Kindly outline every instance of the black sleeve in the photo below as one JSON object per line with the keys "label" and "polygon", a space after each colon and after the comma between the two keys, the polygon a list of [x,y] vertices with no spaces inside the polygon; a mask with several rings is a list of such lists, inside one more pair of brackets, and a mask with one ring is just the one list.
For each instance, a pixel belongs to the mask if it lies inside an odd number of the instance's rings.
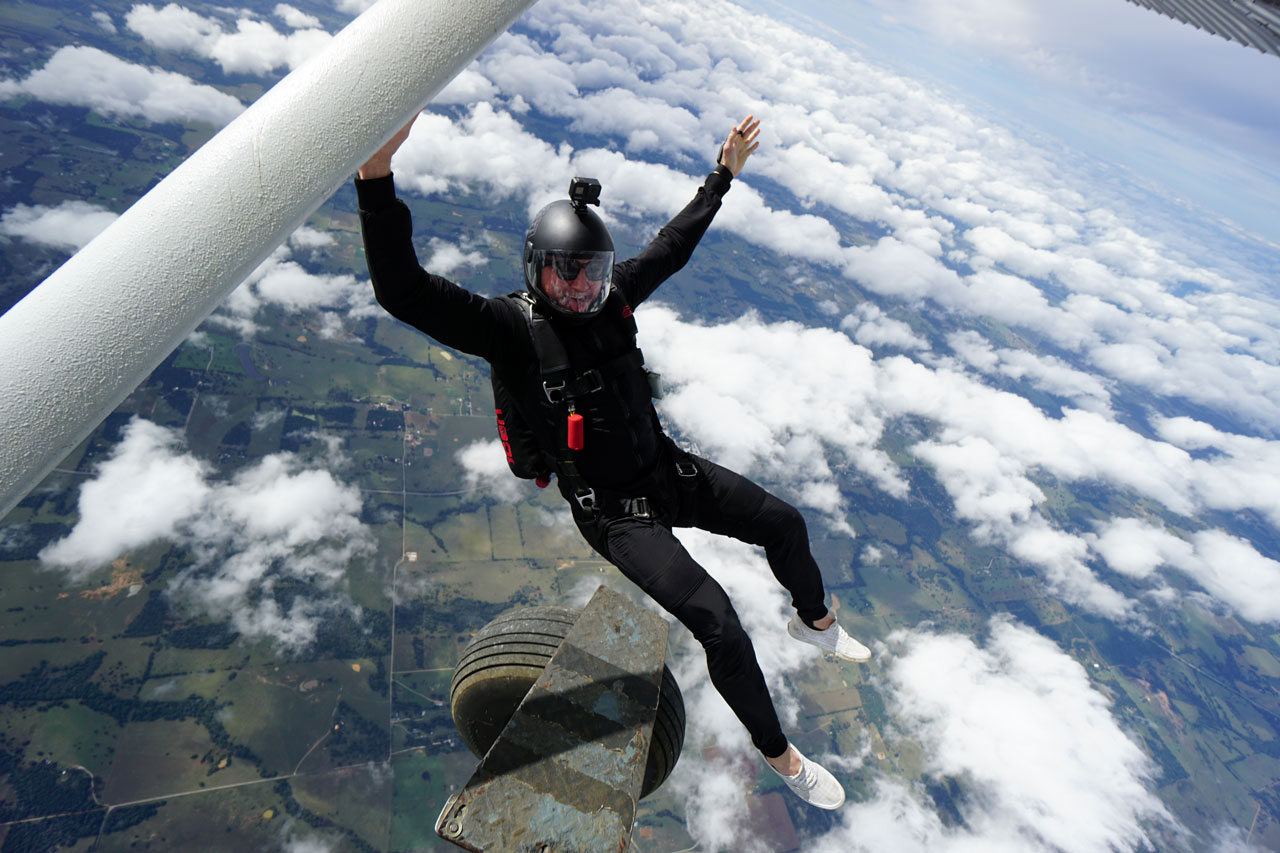
{"label": "black sleeve", "polygon": [[421,267],[412,244],[412,221],[410,211],[396,196],[392,176],[355,181],[366,259],[375,295],[380,305],[394,317],[418,329],[444,345],[493,361],[520,357],[515,351],[529,346],[524,322],[517,309],[509,308],[504,302],[479,296],[442,277],[428,273]]}
{"label": "black sleeve", "polygon": [[635,257],[617,264],[614,271],[615,283],[627,299],[629,305],[636,307],[653,293],[661,283],[681,269],[685,265],[720,207],[723,195],[729,190],[732,174],[725,166],[718,166],[716,170],[709,174],[691,201],[662,228],[650,244]]}

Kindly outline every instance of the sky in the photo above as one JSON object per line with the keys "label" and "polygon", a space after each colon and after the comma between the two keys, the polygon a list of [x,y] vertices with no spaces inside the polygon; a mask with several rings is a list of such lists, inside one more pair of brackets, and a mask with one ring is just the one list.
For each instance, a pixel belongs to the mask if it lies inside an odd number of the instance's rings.
{"label": "sky", "polygon": [[[909,499],[910,482],[884,446],[906,423],[921,424],[907,446],[943,487],[968,535],[1034,570],[1045,591],[1074,608],[1137,629],[1191,604],[1263,626],[1280,625],[1280,565],[1265,542],[1197,521],[1209,513],[1254,512],[1273,541],[1280,524],[1280,338],[1274,282],[1280,251],[1220,221],[1258,229],[1274,175],[1275,87],[1260,86],[1280,63],[1118,1],[1086,0],[1088,28],[1034,0],[995,3],[803,4],[746,9],[723,0],[542,1],[436,99],[451,110],[424,114],[393,165],[401,193],[469,192],[535,209],[563,192],[563,175],[593,174],[607,187],[604,215],[623,229],[653,229],[687,200],[728,128],[749,111],[763,119],[762,145],[714,223],[770,260],[765,285],[802,284],[821,295],[813,316],[786,320],[750,311],[713,322],[656,301],[637,310],[643,350],[669,385],[662,418],[711,457],[773,486],[836,535],[853,536],[848,482]],[[885,775],[870,799],[848,803],[812,850],[1027,850],[1246,849],[1235,831],[1193,840],[1156,797],[1157,773],[1078,662],[1033,628],[999,617],[971,636],[919,626],[873,638],[878,688],[890,701],[902,738],[924,744],[931,774],[965,779],[965,826],[948,826],[921,792]],[[307,643],[326,608],[343,606],[343,568],[373,545],[340,445],[319,463],[279,453],[224,481],[184,446],[181,436],[138,418],[80,494],[81,522],[41,556],[72,581],[131,548],[158,538],[184,543],[197,557],[171,593],[287,648]],[[295,66],[329,39],[314,19],[285,4],[254,12],[137,4],[127,16],[95,20],[173,60],[200,61],[229,74],[271,76]],[[18,94],[161,122],[223,124],[245,107],[235,96],[162,67],[133,64],[94,47],[66,45],[33,71],[0,77],[0,97]],[[689,827],[706,849],[754,850],[738,817],[747,786],[696,748],[714,738],[735,762],[750,751],[685,636],[677,672],[691,708],[690,746],[670,783],[689,800]],[[302,228],[208,321],[251,338],[264,304],[304,313],[337,339],[377,312],[364,277],[320,275],[311,260],[332,238]],[[788,676],[816,663],[817,653],[785,639],[786,601],[757,552],[695,534],[686,542],[737,601],[785,720],[795,723],[799,706]],[[5,206],[0,235],[67,252],[119,214],[74,199],[55,207]],[[1161,509],[1064,528],[1046,509],[1050,484],[1096,484]],[[418,248],[426,266],[463,282],[483,271],[492,242],[481,232],[463,245],[430,238]],[[495,441],[468,448],[461,459],[477,492],[504,501],[519,499]],[[271,586],[297,577],[312,581],[316,594],[288,614],[272,607]],[[857,542],[867,570],[898,556],[886,542]],[[533,130],[535,115],[553,117],[563,136],[546,140]],[[911,323],[922,315],[950,331],[930,341]],[[825,41],[814,23],[788,17],[798,10],[837,30]],[[813,756],[852,769],[867,755]],[[103,85],[86,87],[74,69],[90,66]]]}
{"label": "sky", "polygon": [[919,0],[892,3],[880,0],[754,0],[755,8],[782,10],[808,18],[808,27],[830,29],[856,42],[860,49],[896,67],[921,71],[974,104],[1044,132],[1089,155],[1121,166],[1168,190],[1205,205],[1275,243],[1280,243],[1280,229],[1274,203],[1280,184],[1280,59],[1120,0],[1086,0],[1068,5],[1009,0],[999,2]]}

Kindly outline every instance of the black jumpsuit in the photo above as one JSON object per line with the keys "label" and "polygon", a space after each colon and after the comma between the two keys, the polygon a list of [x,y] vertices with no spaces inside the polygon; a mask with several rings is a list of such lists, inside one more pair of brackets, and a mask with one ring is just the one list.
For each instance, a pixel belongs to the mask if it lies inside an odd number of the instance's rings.
{"label": "black jumpsuit", "polygon": [[[688,628],[705,649],[712,682],[748,730],[756,747],[771,758],[783,754],[787,745],[752,646],[723,588],[682,548],[671,527],[696,527],[763,547],[774,576],[789,591],[798,614],[810,623],[826,615],[821,574],[810,552],[805,522],[797,510],[740,475],[702,458],[683,453],[664,434],[651,401],[648,380],[638,365],[611,374],[603,389],[577,401],[577,410],[585,419],[585,444],[581,451],[566,451],[564,411],[547,400],[527,319],[512,300],[483,298],[421,268],[412,245],[412,224],[408,208],[396,198],[391,177],[356,182],[367,261],[377,300],[388,312],[445,345],[486,359],[513,397],[516,407],[549,457],[571,456],[577,479],[558,478],[583,536],[593,547]],[[633,309],[687,262],[730,187],[731,174],[722,166],[709,175],[692,200],[639,255],[614,266],[614,292],[599,315],[587,321],[551,318],[572,365],[585,369],[614,361],[634,346]],[[596,513],[585,512],[574,498],[574,485],[588,484],[601,497]],[[625,499],[646,497],[653,517],[638,517]],[[676,460],[696,465],[696,477],[679,476]]]}

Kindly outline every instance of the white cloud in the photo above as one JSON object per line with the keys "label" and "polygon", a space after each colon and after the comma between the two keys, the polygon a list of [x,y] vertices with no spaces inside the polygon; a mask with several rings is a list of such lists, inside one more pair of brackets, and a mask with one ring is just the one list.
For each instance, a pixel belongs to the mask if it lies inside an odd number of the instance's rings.
{"label": "white cloud", "polygon": [[1110,568],[1134,578],[1143,579],[1149,577],[1162,564],[1176,561],[1182,563],[1191,557],[1195,550],[1191,544],[1161,528],[1134,518],[1117,518],[1109,521],[1090,543],[1092,548],[1102,556]]}
{"label": "white cloud", "polygon": [[1033,387],[1051,394],[1069,399],[1084,409],[1104,414],[1111,411],[1110,383],[1105,379],[1072,367],[1060,359],[1025,350],[1009,348],[995,349],[978,331],[966,330],[948,335],[947,343],[964,363],[988,375],[1004,376],[1014,380],[1025,380]]}
{"label": "white cloud", "polygon": [[[1139,604],[1114,589],[1092,569],[1095,553],[1117,559],[1119,569],[1140,577],[1142,562],[1124,563],[1111,539],[1058,529],[1042,509],[1047,497],[1036,481],[1044,476],[1066,484],[1101,480],[1117,490],[1131,490],[1189,517],[1205,509],[1235,510],[1248,507],[1280,519],[1274,493],[1263,484],[1280,475],[1280,442],[1227,434],[1186,418],[1158,422],[1167,441],[1145,437],[1102,413],[1067,408],[1055,418],[1015,394],[993,389],[944,365],[933,368],[899,355],[876,361],[867,350],[833,331],[785,323],[765,323],[753,315],[716,326],[689,323],[658,303],[638,310],[642,347],[668,387],[660,408],[665,421],[706,455],[742,473],[782,486],[790,500],[822,512],[834,529],[850,532],[841,487],[855,471],[891,495],[906,496],[905,479],[881,446],[889,424],[906,415],[930,423],[930,435],[909,447],[914,456],[929,465],[978,541],[1003,548],[1020,563],[1038,567],[1052,590],[1067,600],[1115,619],[1139,616]],[[1257,554],[1235,572],[1198,562],[1198,582],[1212,595],[1252,619],[1271,620],[1271,607],[1248,602],[1258,583],[1269,583],[1272,567]],[[1195,458],[1184,449],[1216,448],[1215,458]],[[1002,355],[977,348],[976,362],[985,353],[998,364]]]}
{"label": "white cloud", "polygon": [[55,206],[17,204],[0,216],[0,234],[23,239],[33,243],[59,249],[77,251],[113,222],[118,214],[94,204],[73,199]]}
{"label": "white cloud", "polygon": [[181,74],[132,64],[92,47],[68,46],[59,49],[42,68],[20,81],[0,81],[0,98],[23,94],[52,103],[85,106],[107,116],[140,117],[153,122],[194,122],[221,127],[245,109],[237,99],[210,86],[197,83]]}
{"label": "white cloud", "polygon": [[930,346],[928,342],[916,334],[907,323],[888,317],[879,307],[869,303],[860,304],[855,313],[847,316],[840,322],[840,327],[851,334],[856,342],[869,348],[886,347],[902,350],[929,350]]}
{"label": "white cloud", "polygon": [[1104,525],[1090,543],[1112,569],[1136,578],[1146,579],[1163,565],[1180,571],[1246,619],[1253,622],[1280,623],[1280,563],[1262,555],[1248,542],[1219,530],[1206,530],[1193,534],[1188,541],[1152,524],[1133,518],[1117,518]]}
{"label": "white cloud", "polygon": [[876,376],[870,352],[833,330],[802,327],[792,323],[767,324],[753,314],[721,327],[682,323],[669,308],[648,304],[639,311],[642,347],[671,388],[659,406],[667,418],[711,457],[729,467],[786,485],[799,501],[824,513],[836,528],[851,532],[844,518],[845,502],[836,486],[835,468],[851,467],[891,494],[905,496],[906,484],[886,454],[876,446],[885,428],[873,403]]}
{"label": "white cloud", "polygon": [[[194,560],[171,581],[170,592],[181,604],[214,619],[227,621],[236,631],[250,638],[270,637],[288,649],[303,647],[314,639],[321,617],[336,606],[351,607],[341,590],[347,565],[375,550],[371,534],[359,519],[362,500],[358,489],[340,483],[328,470],[310,466],[292,454],[270,455],[226,481],[215,480],[208,465],[182,450],[179,434],[136,417],[126,428],[120,444],[81,488],[78,521],[68,536],[49,545],[39,555],[45,565],[66,569],[75,582],[124,553],[155,541],[169,540],[190,549]],[[308,589],[285,608],[271,595],[282,581],[301,582]],[[337,457],[326,460],[328,467],[340,467]]]}
{"label": "white cloud", "polygon": [[316,326],[323,337],[337,339],[349,334],[348,322],[382,315],[368,282],[349,274],[332,275],[313,272],[293,257],[294,249],[307,249],[313,254],[333,242],[333,236],[304,225],[296,231],[232,292],[206,321],[232,329],[245,338],[255,336],[260,328],[255,318],[265,305],[274,305],[293,312],[319,312]]}
{"label": "white cloud", "polygon": [[423,267],[439,275],[448,276],[463,267],[478,267],[487,264],[488,257],[480,251],[465,246],[459,246],[434,237],[430,241],[431,253]]}
{"label": "white cloud", "polygon": [[334,0],[334,8],[340,11],[354,16],[359,14],[371,7],[377,0]]}
{"label": "white cloud", "polygon": [[342,848],[343,838],[337,832],[320,833],[290,818],[286,818],[276,833],[278,842],[277,847],[284,853],[331,853]]}
{"label": "white cloud", "polygon": [[205,506],[210,494],[208,465],[177,450],[181,441],[175,433],[145,420],[134,420],[109,459],[100,466],[95,477],[81,487],[79,503],[80,519],[69,535],[43,549],[41,559],[47,563],[72,568],[77,576],[96,569],[121,554],[172,534],[180,526],[190,521]]}
{"label": "white cloud", "polygon": [[496,438],[492,440],[481,440],[473,442],[457,452],[456,458],[464,473],[464,481],[468,490],[478,490],[484,495],[506,503],[514,503],[530,496],[530,484],[514,476],[508,466],[505,453],[500,442]]}
{"label": "white cloud", "polygon": [[335,241],[331,233],[327,233],[305,225],[295,230],[288,239],[290,244],[295,248],[318,249],[333,245]]}
{"label": "white cloud", "polygon": [[321,27],[319,19],[314,16],[305,13],[293,6],[281,3],[274,8],[273,13],[290,27],[294,29],[317,29]]}
{"label": "white cloud", "polygon": [[126,16],[126,26],[149,43],[159,48],[189,53],[215,61],[227,73],[245,73],[264,76],[282,67],[292,69],[325,48],[332,39],[331,35],[319,28],[319,20],[283,3],[275,7],[275,14],[285,20],[295,31],[284,35],[266,22],[246,17],[237,19],[234,32],[225,31],[220,22],[173,3],[160,8],[144,4],[134,5]]}
{"label": "white cloud", "polygon": [[1280,623],[1280,562],[1262,556],[1246,541],[1217,530],[1209,530],[1196,534],[1193,538],[1199,560],[1194,562],[1189,561],[1179,566],[1217,598],[1227,603],[1248,621]]}
{"label": "white cloud", "polygon": [[108,13],[101,11],[94,11],[91,16],[92,20],[99,25],[102,30],[107,33],[113,35],[117,33],[117,29],[111,17]]}
{"label": "white cloud", "polygon": [[485,76],[472,68],[466,68],[451,80],[430,102],[435,105],[452,104],[468,104],[487,101],[495,97],[498,92],[497,87]]}
{"label": "white cloud", "polygon": [[996,618],[983,648],[966,636],[900,630],[889,638],[894,653],[885,661],[884,686],[898,726],[922,747],[926,769],[933,777],[957,779],[964,793],[956,803],[966,821],[962,827],[945,827],[931,807],[899,783],[882,779],[871,801],[848,805],[841,813],[841,825],[811,845],[817,851],[874,850],[1045,850],[1078,851],[1143,849],[1182,831],[1153,791],[1158,781],[1153,763],[1110,714],[1109,700],[1092,687],[1083,667],[1034,630]]}

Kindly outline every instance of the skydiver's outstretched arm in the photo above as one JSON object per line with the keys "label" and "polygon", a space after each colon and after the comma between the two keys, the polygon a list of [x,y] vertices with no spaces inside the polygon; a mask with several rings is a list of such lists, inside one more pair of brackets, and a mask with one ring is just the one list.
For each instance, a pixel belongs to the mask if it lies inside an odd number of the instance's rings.
{"label": "skydiver's outstretched arm", "polygon": [[358,170],[356,184],[361,226],[370,278],[378,302],[392,315],[422,331],[444,345],[494,361],[529,357],[524,321],[517,309],[471,292],[442,277],[426,272],[419,263],[412,242],[413,225],[408,208],[396,197],[390,166],[392,157],[408,138],[412,119]]}
{"label": "skydiver's outstretched arm", "polygon": [[614,283],[624,294],[632,307],[637,306],[653,293],[660,284],[684,266],[720,207],[722,196],[727,193],[734,177],[740,173],[750,155],[757,149],[760,121],[749,115],[731,129],[719,151],[716,169],[707,178],[691,202],[660,230],[652,242],[635,257],[617,264],[614,274]]}

